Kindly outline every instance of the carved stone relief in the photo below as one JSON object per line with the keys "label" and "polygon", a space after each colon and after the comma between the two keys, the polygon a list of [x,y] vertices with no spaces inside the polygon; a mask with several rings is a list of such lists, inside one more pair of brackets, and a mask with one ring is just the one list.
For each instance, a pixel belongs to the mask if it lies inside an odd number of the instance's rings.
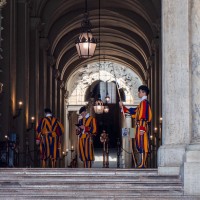
{"label": "carved stone relief", "polygon": [[[140,101],[139,100],[137,96],[138,91],[138,87],[142,84],[142,80],[140,78],[135,72],[130,69],[126,67],[116,63],[106,62],[101,62],[99,66],[99,63],[95,63],[87,65],[75,72],[69,80],[67,84],[67,88],[69,92],[69,102],[72,101],[75,103],[74,100],[79,98],[80,102],[76,101],[77,104],[82,103],[84,103],[84,99],[85,93],[87,89],[90,85],[96,81],[100,80],[104,82],[113,82],[118,81],[116,82],[120,85],[118,86],[123,89],[127,98],[127,104],[138,104],[136,103]],[[80,97],[75,97],[75,96],[79,96]]]}

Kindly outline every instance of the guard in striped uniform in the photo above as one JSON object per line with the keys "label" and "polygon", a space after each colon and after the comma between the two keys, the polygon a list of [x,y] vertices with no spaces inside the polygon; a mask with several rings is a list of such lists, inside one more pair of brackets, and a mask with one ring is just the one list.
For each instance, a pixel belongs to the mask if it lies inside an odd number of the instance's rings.
{"label": "guard in striped uniform", "polygon": [[53,117],[52,114],[51,110],[48,108],[47,108],[43,111],[45,111],[45,117],[41,119],[38,126],[36,130],[37,131],[36,140],[36,144],[40,144],[40,157],[42,161],[42,166],[43,168],[46,167],[46,163],[47,159],[50,159],[51,161],[51,166],[54,167],[55,167],[57,158],[61,157],[61,136],[64,132],[64,130],[63,125],[59,122],[57,118]]}
{"label": "guard in striped uniform", "polygon": [[97,135],[96,134],[96,120],[86,112],[86,108],[84,105],[79,111],[79,113],[82,117],[83,118],[79,120],[78,129],[79,145],[78,143],[79,149],[79,154],[81,161],[83,161],[85,169],[86,168],[91,168],[91,162],[94,161],[94,153],[93,140],[93,136]]}
{"label": "guard in striped uniform", "polygon": [[[142,159],[141,164],[137,167],[141,168],[145,168],[146,166],[146,162],[147,156],[149,149],[150,134],[149,128],[149,124],[152,118],[152,114],[149,102],[147,99],[148,93],[149,95],[149,90],[147,86],[143,85],[141,85],[138,89],[138,96],[141,100],[141,101],[137,108],[131,108],[129,109],[124,106],[123,107],[124,112],[132,115],[132,118],[135,118],[136,124],[136,134],[135,138],[136,142],[136,146],[139,152],[140,154],[141,152]],[[119,105],[122,107],[122,104]]]}

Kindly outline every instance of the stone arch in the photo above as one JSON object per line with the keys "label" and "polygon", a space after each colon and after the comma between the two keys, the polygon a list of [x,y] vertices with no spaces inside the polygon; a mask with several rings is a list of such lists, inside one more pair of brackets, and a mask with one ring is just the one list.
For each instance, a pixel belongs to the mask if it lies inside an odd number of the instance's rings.
{"label": "stone arch", "polygon": [[95,62],[97,63],[92,63],[84,66],[72,74],[71,75],[67,82],[65,86],[69,93],[68,100],[69,105],[82,105],[86,104],[85,97],[87,96],[89,87],[94,87],[99,81],[108,82],[112,82],[117,80],[117,84],[118,83],[120,88],[123,88],[126,97],[126,101],[125,104],[130,105],[128,104],[133,105],[133,104],[137,105],[139,102],[139,100],[137,96],[137,90],[139,86],[143,82],[139,76],[132,70],[127,67],[124,66],[116,63],[108,62],[101,62],[99,67],[99,63]]}

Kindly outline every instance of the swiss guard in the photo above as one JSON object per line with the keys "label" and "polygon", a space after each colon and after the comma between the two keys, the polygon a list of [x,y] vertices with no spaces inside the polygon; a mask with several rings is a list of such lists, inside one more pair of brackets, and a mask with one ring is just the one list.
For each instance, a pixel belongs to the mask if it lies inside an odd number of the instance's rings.
{"label": "swiss guard", "polygon": [[149,124],[152,118],[152,114],[149,102],[147,99],[147,97],[149,93],[149,89],[147,86],[143,85],[141,85],[138,89],[138,97],[139,97],[141,101],[137,108],[131,108],[129,109],[124,106],[120,103],[121,109],[123,106],[124,113],[128,113],[133,116],[131,117],[134,118],[135,118],[136,124],[136,137],[135,135],[136,145],[137,149],[141,155],[142,160],[138,168],[146,168],[146,162],[149,149],[149,143],[150,139],[149,130]]}
{"label": "swiss guard", "polygon": [[53,169],[56,165],[56,161],[60,156],[61,158],[61,136],[62,136],[64,132],[64,128],[60,121],[59,120],[53,116],[51,110],[48,108],[47,107],[44,111],[45,113],[45,117],[41,119],[38,126],[36,130],[37,131],[36,138],[36,144],[40,145],[40,157],[42,162],[42,166],[43,168],[46,167],[46,163],[49,158],[51,161],[51,166]]}
{"label": "swiss guard", "polygon": [[95,118],[89,115],[89,112],[88,114],[85,106],[84,106],[80,108],[79,113],[82,117],[82,119],[80,119],[78,124],[76,124],[77,127],[76,132],[79,138],[79,145],[78,143],[79,149],[79,155],[80,159],[83,163],[85,168],[91,168],[92,161],[94,161],[94,153],[93,138],[96,134],[97,129],[96,128],[96,122]]}

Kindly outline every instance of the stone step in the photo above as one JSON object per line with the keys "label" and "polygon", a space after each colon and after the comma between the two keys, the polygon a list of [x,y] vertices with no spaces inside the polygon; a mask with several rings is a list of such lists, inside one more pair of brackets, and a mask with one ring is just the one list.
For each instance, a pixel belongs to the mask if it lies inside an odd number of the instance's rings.
{"label": "stone step", "polygon": [[163,197],[157,196],[149,196],[143,197],[145,196],[140,196],[122,195],[113,195],[107,196],[103,195],[99,196],[83,197],[79,197],[60,195],[55,196],[43,195],[29,195],[31,196],[25,195],[15,195],[1,196],[1,193],[0,195],[0,200],[40,200],[38,199],[45,200],[86,200],[199,200],[199,197],[191,196],[161,196]]}
{"label": "stone step", "polygon": [[165,177],[170,178],[180,178],[177,176],[159,176],[157,172],[157,170],[151,170],[143,169],[145,170],[139,169],[133,169],[129,170],[125,169],[100,169],[96,170],[92,169],[55,169],[57,170],[51,169],[31,169],[27,168],[29,169],[16,169],[18,170],[10,169],[1,169],[0,172],[0,177],[8,177],[7,175],[9,174],[9,177],[13,177],[19,176],[24,177],[33,176],[31,177],[38,176],[36,177],[43,176],[51,176],[60,177],[64,176],[77,177],[75,176],[82,177],[88,176],[93,177],[107,177],[105,176],[119,177],[123,176],[124,177],[149,177],[151,176],[163,178]]}
{"label": "stone step", "polygon": [[142,174],[146,175],[151,174],[157,175],[157,169],[118,169],[100,168],[86,168],[88,169],[82,168],[44,168],[46,169],[40,168],[1,168],[0,172],[0,176],[2,173],[2,175],[6,173],[13,174],[20,174],[33,173],[40,174],[38,173],[59,174],[67,173],[74,174],[72,173],[79,174],[101,174],[101,173],[106,174],[129,174],[133,174],[137,175],[138,174]]}
{"label": "stone step", "polygon": [[42,169],[23,168],[13,169],[4,168],[0,170],[0,199],[6,199],[9,197],[15,199],[49,199],[61,199],[65,197],[65,199],[81,199],[78,197],[84,197],[84,199],[92,199],[92,197],[98,198],[105,197],[104,199],[110,198],[119,199],[127,198],[133,199],[143,197],[159,196],[162,198],[168,196],[174,197],[172,198],[183,196],[183,188],[181,180],[179,176],[159,176],[157,170],[157,169],[95,169],[74,169],[70,168]]}
{"label": "stone step", "polygon": [[19,190],[11,188],[7,188],[6,191],[1,189],[0,191],[1,195],[18,195],[16,194],[25,195],[29,195],[33,194],[42,195],[50,195],[52,196],[60,194],[67,196],[72,196],[76,197],[81,196],[101,196],[101,194],[105,195],[106,196],[120,195],[143,196],[149,196],[154,195],[163,196],[168,195],[168,196],[172,195],[172,196],[176,195],[178,196],[183,195],[183,192],[179,190],[173,189],[175,190],[164,189],[166,190],[162,189],[156,190],[158,189],[151,190],[145,189],[141,190],[141,188],[139,189],[112,189],[104,189],[102,190],[101,188],[97,189],[93,189],[91,190],[90,188],[86,189],[77,190],[77,188],[67,190],[64,188],[57,189],[59,188],[57,188],[49,190],[47,189],[35,189],[27,188],[24,190]]}
{"label": "stone step", "polygon": [[134,183],[129,184],[125,183],[86,183],[69,183],[71,184],[64,182],[64,183],[40,182],[22,182],[24,183],[18,182],[9,182],[5,184],[0,184],[1,188],[0,187],[0,191],[6,189],[4,188],[21,189],[27,189],[25,188],[32,189],[42,189],[47,188],[45,189],[58,188],[71,189],[73,190],[74,188],[83,189],[89,189],[87,188],[94,189],[115,189],[119,188],[119,189],[123,188],[128,189],[142,189],[140,190],[146,189],[150,190],[152,189],[156,189],[161,190],[165,189],[170,190],[168,189],[176,190],[180,190],[182,189],[182,185],[180,184],[171,184],[167,183],[163,184],[159,183]]}
{"label": "stone step", "polygon": [[60,184],[61,183],[114,183],[119,182],[124,184],[127,183],[131,184],[132,183],[137,183],[145,184],[143,183],[156,184],[181,184],[181,180],[165,178],[161,178],[160,176],[157,180],[155,177],[151,178],[152,177],[144,178],[134,178],[134,179],[131,177],[124,178],[124,177],[119,178],[113,177],[106,178],[102,177],[88,177],[80,178],[76,177],[76,178],[68,176],[62,177],[63,178],[56,177],[50,178],[52,177],[35,177],[37,176],[31,177],[17,177],[13,179],[13,178],[8,177],[4,178],[0,178],[0,185],[4,184],[13,182],[13,183],[17,182],[24,183],[30,182],[28,183],[34,183],[34,184],[39,182],[48,183],[48,182],[52,183],[52,182]]}

